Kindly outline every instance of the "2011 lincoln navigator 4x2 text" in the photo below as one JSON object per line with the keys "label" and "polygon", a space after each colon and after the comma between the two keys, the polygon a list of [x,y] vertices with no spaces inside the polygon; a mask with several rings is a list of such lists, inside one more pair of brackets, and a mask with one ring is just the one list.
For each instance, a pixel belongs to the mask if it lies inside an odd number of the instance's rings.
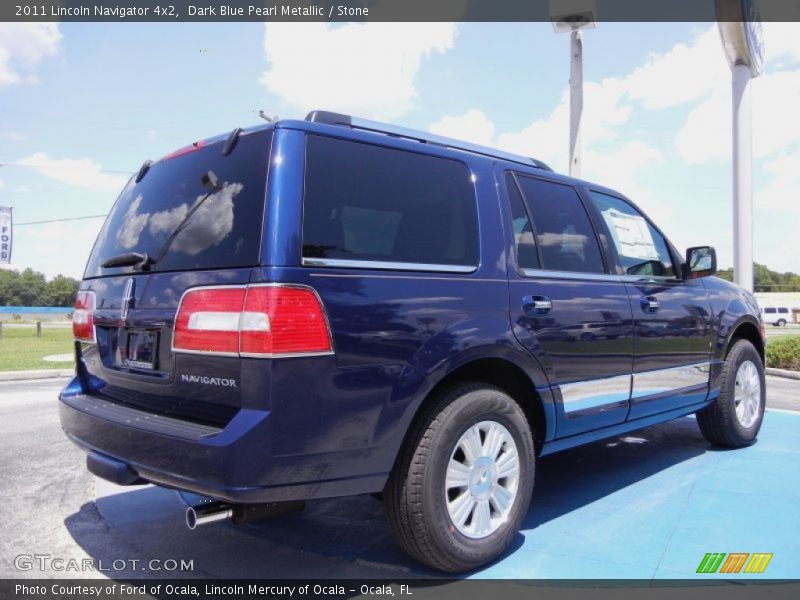
{"label": "2011 lincoln navigator 4x2 text", "polygon": [[414,558],[449,573],[470,570],[498,557],[517,533],[534,494],[534,464],[540,456],[693,413],[704,436],[713,444],[734,448],[752,443],[759,431],[765,406],[764,341],[758,307],[751,294],[717,277],[714,248],[694,247],[680,255],[657,226],[620,192],[556,174],[537,160],[335,113],[313,112],[304,120],[285,120],[197,142],[142,167],[121,192],[93,248],[73,311],[77,374],[60,395],[61,422],[67,435],[88,452],[88,469],[121,485],[151,483],[184,491],[189,526],[229,517],[239,524],[288,510],[308,499],[379,493],[397,543]]}

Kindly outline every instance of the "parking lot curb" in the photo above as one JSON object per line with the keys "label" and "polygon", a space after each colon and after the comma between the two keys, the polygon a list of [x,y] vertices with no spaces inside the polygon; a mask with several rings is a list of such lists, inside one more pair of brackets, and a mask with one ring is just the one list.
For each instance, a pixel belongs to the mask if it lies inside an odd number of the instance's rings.
{"label": "parking lot curb", "polygon": [[43,369],[41,370],[11,371],[0,372],[0,382],[5,381],[35,380],[68,377],[74,375],[74,369]]}
{"label": "parking lot curb", "polygon": [[765,368],[765,374],[789,379],[800,380],[800,372],[782,369],[772,368]]}

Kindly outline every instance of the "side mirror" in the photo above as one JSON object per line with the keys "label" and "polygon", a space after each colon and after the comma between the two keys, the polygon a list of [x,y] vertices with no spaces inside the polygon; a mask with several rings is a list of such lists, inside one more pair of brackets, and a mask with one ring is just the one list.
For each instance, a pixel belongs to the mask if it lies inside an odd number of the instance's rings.
{"label": "side mirror", "polygon": [[716,253],[714,248],[710,246],[700,246],[687,249],[686,254],[686,261],[684,265],[684,279],[691,279],[712,276],[717,272],[717,266]]}

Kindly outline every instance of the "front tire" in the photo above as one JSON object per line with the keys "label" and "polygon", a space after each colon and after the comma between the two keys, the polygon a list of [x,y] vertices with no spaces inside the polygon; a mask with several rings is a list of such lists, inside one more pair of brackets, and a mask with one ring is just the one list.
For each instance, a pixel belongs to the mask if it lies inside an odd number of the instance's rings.
{"label": "front tire", "polygon": [[779,319],[777,322],[777,326],[782,327],[786,326],[787,322],[785,319]]}
{"label": "front tire", "polygon": [[760,356],[754,346],[748,340],[737,340],[727,355],[722,371],[720,395],[712,404],[697,413],[697,422],[704,437],[713,444],[724,447],[737,448],[749,445],[755,441],[762,423],[766,399],[766,384],[763,364]]}
{"label": "front tire", "polygon": [[499,388],[483,384],[465,384],[442,394],[424,415],[411,433],[399,457],[384,491],[384,503],[390,530],[403,550],[417,560],[436,569],[453,573],[470,570],[494,560],[507,548],[517,533],[530,504],[534,478],[534,457],[533,438],[525,416],[518,404]]}

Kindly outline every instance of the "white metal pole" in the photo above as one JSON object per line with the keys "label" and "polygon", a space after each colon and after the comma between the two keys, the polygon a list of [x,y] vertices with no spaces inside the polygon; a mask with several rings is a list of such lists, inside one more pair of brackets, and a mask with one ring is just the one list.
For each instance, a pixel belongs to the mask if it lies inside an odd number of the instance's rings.
{"label": "white metal pole", "polygon": [[570,57],[570,129],[569,152],[569,174],[573,177],[581,177],[581,125],[583,105],[583,94],[582,33],[579,29],[571,32]]}
{"label": "white metal pole", "polygon": [[752,115],[750,85],[751,75],[750,67],[738,63],[732,70],[732,119],[733,141],[733,208],[734,280],[741,287],[752,292],[754,283],[753,268],[753,225],[752,220],[753,210],[752,187]]}

